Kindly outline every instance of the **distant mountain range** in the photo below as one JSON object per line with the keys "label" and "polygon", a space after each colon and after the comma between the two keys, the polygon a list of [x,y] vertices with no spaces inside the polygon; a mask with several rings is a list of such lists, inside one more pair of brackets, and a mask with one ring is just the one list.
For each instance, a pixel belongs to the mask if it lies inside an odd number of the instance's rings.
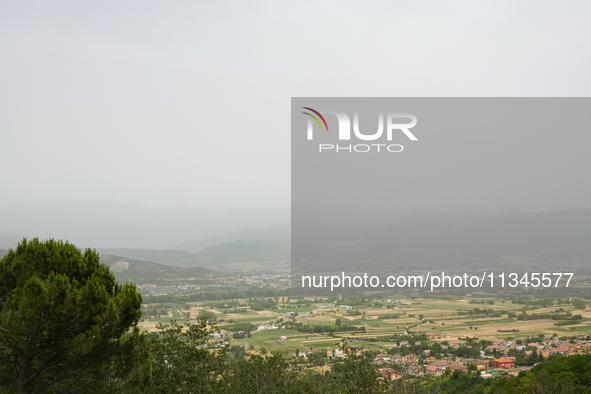
{"label": "distant mountain range", "polygon": [[156,262],[162,264],[178,266],[208,266],[220,263],[248,261],[256,261],[260,262],[281,260],[290,261],[290,235],[291,227],[288,222],[270,227],[234,232],[220,236],[209,237],[205,239],[172,246],[166,250],[142,249],[127,249],[123,248],[109,249],[98,249],[102,253],[123,256],[134,259]]}
{"label": "distant mountain range", "polygon": [[[265,228],[289,223],[291,218],[290,208],[241,209],[215,209],[186,204],[170,204],[155,206],[133,203],[122,203],[111,200],[58,202],[20,200],[0,204],[0,229],[8,234],[0,234],[0,248],[14,247],[22,237],[10,238],[9,234],[21,234],[28,237],[51,238],[67,240],[80,247],[103,248],[127,248],[160,249],[168,248],[172,245],[200,242],[208,238],[248,230]],[[195,251],[199,248],[208,246],[207,241],[204,245],[188,247],[188,251]]]}
{"label": "distant mountain range", "polygon": [[7,249],[15,247],[22,238],[22,237],[17,236],[0,231],[0,249]]}
{"label": "distant mountain range", "polygon": [[290,239],[291,235],[291,225],[289,221],[287,222],[262,228],[253,228],[246,230],[210,237],[200,240],[182,243],[168,247],[167,249],[178,250],[182,250],[196,253],[210,246],[218,245],[226,243],[231,243],[237,241],[249,241],[282,240]]}
{"label": "distant mountain range", "polygon": [[529,213],[517,211],[494,214],[481,211],[449,212],[444,213],[420,212],[399,215],[367,216],[362,218],[336,211],[316,212],[301,216],[303,220],[292,223],[292,270],[303,272],[350,270],[396,271],[417,269],[428,270],[459,268],[466,269],[488,268],[501,265],[510,268],[532,266],[543,264],[552,266],[567,264],[587,266],[591,258],[591,209],[575,209],[569,210]]}
{"label": "distant mountain range", "polygon": [[198,266],[205,267],[221,263],[236,262],[253,262],[290,261],[290,239],[280,239],[278,240],[242,241],[227,242],[206,247],[195,253],[177,250],[124,249],[99,249],[98,252],[106,254],[113,254],[129,258],[154,262],[167,265],[180,266]]}
{"label": "distant mountain range", "polygon": [[[117,280],[122,283],[127,282],[137,283],[136,284],[166,282],[186,281],[187,283],[200,284],[207,283],[212,280],[224,275],[202,267],[181,267],[155,263],[148,261],[143,261],[126,257],[100,253],[101,263],[108,265],[114,273]],[[8,250],[4,249],[0,249],[0,259],[7,254]]]}
{"label": "distant mountain range", "polygon": [[[232,262],[255,262],[290,261],[290,238],[254,240],[260,236],[268,235],[287,236],[289,225],[285,224],[279,227],[274,227],[268,231],[264,229],[255,229],[252,233],[247,231],[232,233],[225,236],[215,237],[186,244],[190,248],[199,250],[195,253],[184,250],[170,250],[111,248],[100,248],[96,250],[103,255],[112,255],[124,258],[171,266],[186,267],[205,267],[216,264]],[[13,244],[5,247],[15,247],[20,238]],[[199,249],[196,245],[204,246]],[[0,258],[2,252],[0,249]]]}
{"label": "distant mountain range", "polygon": [[102,255],[111,255],[122,256],[126,258],[157,263],[166,265],[179,266],[204,266],[203,261],[194,253],[178,250],[164,250],[142,249],[130,249],[118,248],[116,249],[98,249],[98,252]]}
{"label": "distant mountain range", "polygon": [[291,243],[290,239],[278,239],[276,240],[248,241],[236,241],[210,246],[201,250],[196,254],[203,263],[204,266],[232,262],[261,262],[290,261]]}
{"label": "distant mountain range", "polygon": [[[154,208],[133,204],[121,204],[108,201],[76,204],[70,208],[64,203],[47,203],[48,213],[40,209],[45,203],[0,204],[0,224],[6,233],[0,233],[0,249],[14,247],[21,238],[10,234],[23,234],[68,239],[80,247],[93,246],[103,255],[121,256],[120,258],[166,266],[187,267],[202,267],[235,262],[264,262],[292,261],[294,269],[324,269],[332,264],[335,269],[425,269],[460,267],[476,268],[504,264],[509,267],[535,265],[542,262],[550,264],[588,264],[591,260],[591,209],[578,209],[533,213],[517,210],[494,213],[480,210],[443,212],[413,212],[401,214],[370,214],[329,208],[307,209],[303,215],[294,208],[294,221],[290,223],[289,209],[214,211],[206,212],[190,206],[185,212],[179,206]],[[32,210],[24,216],[23,209]],[[38,214],[40,220],[31,219]],[[65,212],[73,212],[73,218]]]}
{"label": "distant mountain range", "polygon": [[109,255],[101,253],[101,262],[109,266],[115,275],[116,279],[120,282],[131,282],[136,284],[181,281],[185,280],[190,283],[199,284],[205,283],[223,275],[201,267],[178,267],[131,259],[120,256]]}

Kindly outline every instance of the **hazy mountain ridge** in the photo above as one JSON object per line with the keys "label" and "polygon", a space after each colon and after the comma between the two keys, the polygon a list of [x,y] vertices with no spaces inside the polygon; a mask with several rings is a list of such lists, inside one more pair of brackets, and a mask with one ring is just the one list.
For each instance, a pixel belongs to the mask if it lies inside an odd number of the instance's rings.
{"label": "hazy mountain ridge", "polygon": [[22,240],[22,237],[0,231],[0,248],[3,249],[8,249],[16,247],[18,243]]}
{"label": "hazy mountain ridge", "polygon": [[[111,200],[57,202],[20,200],[0,204],[0,221],[3,231],[13,234],[23,234],[28,237],[51,238],[67,240],[82,248],[135,248],[158,249],[184,242],[192,242],[214,236],[240,231],[277,225],[290,221],[290,208],[238,209],[219,209],[205,208],[188,204],[169,204],[156,206],[134,203],[122,203]],[[10,243],[4,247],[15,247]]]}
{"label": "hazy mountain ridge", "polygon": [[232,262],[243,262],[256,261],[260,262],[281,261],[291,261],[291,239],[278,239],[276,240],[248,241],[237,241],[210,246],[197,253],[197,256],[204,262],[204,266],[208,266],[216,264]]}
{"label": "hazy mountain ridge", "polygon": [[253,261],[258,262],[281,261],[290,261],[290,238],[285,239],[280,239],[253,241],[245,241],[241,240],[223,243],[206,247],[196,253],[192,253],[184,251],[172,250],[128,249],[99,249],[100,253],[117,255],[125,258],[142,260],[167,265],[185,267],[192,266],[207,267],[214,264],[238,262]]}
{"label": "hazy mountain ridge", "polygon": [[[291,242],[304,242],[305,248],[299,248],[293,254],[298,261],[308,259],[312,262],[325,259],[326,264],[337,263],[343,269],[358,269],[362,267],[399,267],[428,268],[469,267],[501,261],[519,264],[533,264],[540,261],[567,262],[591,262],[591,209],[574,209],[533,213],[517,210],[494,213],[480,210],[439,212],[420,211],[401,214],[383,214],[344,211],[334,208],[309,210],[308,216],[296,215],[292,224],[283,220],[273,224],[234,231],[177,244],[186,250],[159,250],[153,245],[148,248],[97,248],[102,254],[154,264],[182,267],[206,267],[212,265],[236,262],[250,262],[291,261]],[[262,210],[237,213],[236,222],[229,227],[246,226],[245,218],[250,215],[260,214],[264,216],[269,212]],[[163,229],[152,232],[147,238],[152,239],[168,229],[171,223],[167,222]],[[284,211],[270,215],[278,220],[284,218]],[[6,239],[21,240],[5,233],[0,233]],[[194,225],[193,228],[205,228],[205,225]],[[96,242],[89,242],[91,247],[96,247]],[[217,213],[213,212],[209,218],[214,218]],[[138,218],[134,225],[143,221]],[[128,215],[121,219],[123,224]],[[185,233],[181,238],[189,238]],[[86,226],[93,227],[89,221]],[[86,246],[75,242],[80,247]]]}
{"label": "hazy mountain ridge", "polygon": [[133,259],[143,261],[152,262],[160,264],[175,266],[203,266],[203,263],[197,254],[179,250],[165,250],[143,249],[132,249],[119,248],[115,249],[98,249],[98,252],[102,254],[121,256],[125,258]]}
{"label": "hazy mountain ridge", "polygon": [[100,261],[110,267],[119,282],[132,282],[137,284],[170,281],[186,280],[191,281],[197,284],[201,282],[212,280],[224,275],[201,267],[179,267],[166,265],[126,258],[121,256],[117,256],[105,254],[100,254]]}
{"label": "hazy mountain ridge", "polygon": [[[155,263],[149,261],[145,261],[99,252],[101,263],[105,264],[110,267],[118,281],[122,283],[129,282],[140,284],[145,283],[151,283],[161,281],[171,281],[186,280],[191,277],[193,282],[198,283],[211,280],[224,275],[214,271],[201,267],[181,267]],[[0,249],[0,259],[9,252],[5,249]]]}
{"label": "hazy mountain ridge", "polygon": [[255,228],[206,238],[202,240],[187,242],[171,246],[165,249],[180,250],[196,253],[205,248],[216,245],[238,241],[258,241],[282,239],[289,239],[291,236],[291,223],[287,222],[282,224],[261,228]]}
{"label": "hazy mountain ridge", "polygon": [[[578,209],[535,213],[520,213],[508,215],[496,214],[454,217],[441,217],[437,220],[420,220],[404,224],[396,223],[387,223],[392,217],[374,218],[360,225],[339,221],[333,233],[329,233],[330,222],[324,223],[325,233],[307,236],[307,228],[317,228],[316,223],[309,225],[294,223],[294,228],[292,261],[296,261],[296,270],[304,269],[317,270],[317,266],[359,270],[361,266],[379,269],[407,269],[411,268],[432,269],[448,269],[452,267],[473,267],[478,264],[510,259],[518,264],[531,264],[537,261],[576,261],[580,264],[591,259],[591,244],[588,239],[591,234],[591,209]],[[308,260],[308,265],[300,262]]]}

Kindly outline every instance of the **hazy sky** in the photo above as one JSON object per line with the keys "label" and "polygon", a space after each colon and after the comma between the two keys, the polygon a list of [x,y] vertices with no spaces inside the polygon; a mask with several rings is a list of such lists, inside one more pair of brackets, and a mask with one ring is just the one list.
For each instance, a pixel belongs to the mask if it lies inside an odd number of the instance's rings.
{"label": "hazy sky", "polygon": [[[587,1],[466,1],[356,1],[317,1],[117,2],[1,1],[0,10],[0,203],[16,199],[79,200],[107,198],[153,204],[179,202],[235,207],[289,206],[290,202],[290,96],[589,96],[591,92],[591,23],[591,3]],[[490,208],[483,199],[482,209]]]}

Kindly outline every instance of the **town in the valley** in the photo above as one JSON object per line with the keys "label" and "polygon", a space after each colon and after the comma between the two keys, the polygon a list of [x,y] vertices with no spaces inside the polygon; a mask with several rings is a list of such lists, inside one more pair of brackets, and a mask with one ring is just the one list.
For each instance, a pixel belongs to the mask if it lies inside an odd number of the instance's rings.
{"label": "town in the valley", "polygon": [[[167,296],[152,296],[144,306],[144,318],[140,326],[147,331],[155,330],[158,323],[165,323],[172,319],[191,322],[194,318],[204,318],[215,324],[216,332],[210,335],[208,346],[213,349],[225,347],[232,352],[255,354],[262,350],[282,352],[291,363],[323,374],[350,357],[366,359],[375,364],[376,378],[394,380],[406,377],[446,375],[455,371],[466,371],[487,378],[516,375],[531,368],[543,360],[591,353],[591,310],[584,299],[566,298],[533,299],[529,298],[480,298],[472,296],[457,298],[417,298],[375,299],[371,298],[297,299],[282,295],[242,297],[221,299],[225,293],[220,293],[217,300],[190,300],[191,296],[168,296],[168,302],[162,302]],[[268,287],[268,292],[281,292]]]}

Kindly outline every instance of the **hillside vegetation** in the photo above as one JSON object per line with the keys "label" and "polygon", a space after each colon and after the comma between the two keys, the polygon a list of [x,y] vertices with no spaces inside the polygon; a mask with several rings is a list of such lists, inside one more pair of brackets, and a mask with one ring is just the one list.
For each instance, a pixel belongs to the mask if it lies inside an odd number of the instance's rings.
{"label": "hillside vegetation", "polygon": [[207,283],[215,278],[223,275],[202,267],[181,267],[171,266],[145,261],[136,260],[114,255],[101,254],[101,263],[105,264],[110,267],[118,281],[123,283],[130,282],[139,284],[148,283],[156,283],[164,281],[188,281],[196,284]]}

